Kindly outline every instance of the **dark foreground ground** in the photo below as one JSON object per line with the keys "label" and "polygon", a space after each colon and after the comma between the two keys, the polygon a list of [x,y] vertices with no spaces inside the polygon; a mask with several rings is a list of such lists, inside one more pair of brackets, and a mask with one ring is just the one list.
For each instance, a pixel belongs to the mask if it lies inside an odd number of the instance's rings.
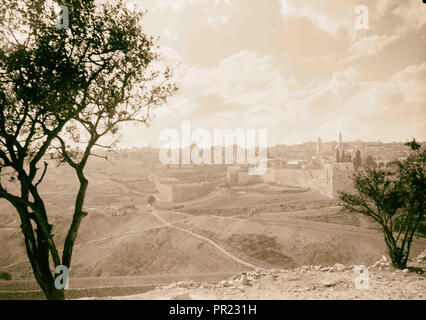
{"label": "dark foreground ground", "polygon": [[[69,288],[66,292],[66,299],[93,298],[100,298],[112,296],[125,296],[145,293],[153,289],[159,285],[164,285],[179,281],[218,281],[229,278],[234,273],[230,272],[222,272],[220,273],[179,274],[170,274],[150,276],[131,276],[71,278],[69,282]],[[0,300],[33,300],[44,299],[44,295],[40,290],[35,280],[14,280],[8,281],[0,279]]]}

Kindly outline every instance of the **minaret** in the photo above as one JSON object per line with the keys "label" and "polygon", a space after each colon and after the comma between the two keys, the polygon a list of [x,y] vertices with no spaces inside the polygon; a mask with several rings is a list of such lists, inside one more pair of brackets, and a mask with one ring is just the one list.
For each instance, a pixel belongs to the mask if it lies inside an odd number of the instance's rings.
{"label": "minaret", "polygon": [[339,143],[340,147],[342,143],[342,134],[343,133],[339,132]]}
{"label": "minaret", "polygon": [[317,156],[320,157],[321,153],[321,144],[322,142],[320,136],[317,141],[316,152]]}

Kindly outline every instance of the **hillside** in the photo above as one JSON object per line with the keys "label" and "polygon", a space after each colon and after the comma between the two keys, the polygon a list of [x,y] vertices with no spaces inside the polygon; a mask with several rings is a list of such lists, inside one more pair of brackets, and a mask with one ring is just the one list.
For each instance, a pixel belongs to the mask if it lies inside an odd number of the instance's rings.
{"label": "hillside", "polygon": [[[370,264],[386,253],[382,237],[378,231],[351,226],[289,218],[290,213],[280,213],[262,214],[252,217],[195,216],[167,211],[152,211],[126,216],[111,217],[96,215],[89,215],[82,226],[73,257],[72,277],[99,277],[167,274],[190,274],[214,272],[236,272],[246,269],[248,265],[264,268],[282,268],[286,269],[308,265],[327,265],[336,263],[353,264]],[[0,239],[3,249],[0,253],[2,270],[10,272],[14,279],[31,278],[32,274],[27,261],[21,235],[16,229],[0,232]],[[58,231],[55,236],[60,244],[63,240],[70,217],[57,217],[56,226]],[[417,254],[426,247],[426,240],[417,238],[413,245],[413,254]]]}
{"label": "hillside", "polygon": [[[361,264],[369,265],[387,253],[382,234],[374,223],[364,217],[344,211],[335,200],[325,197],[316,191],[264,184],[241,186],[229,190],[220,188],[202,198],[176,205],[157,202],[152,209],[146,205],[146,199],[156,192],[153,184],[148,181],[146,168],[131,161],[101,162],[95,160],[89,165],[88,176],[90,181],[86,205],[89,214],[82,223],[74,250],[70,281],[99,287],[107,285],[130,285],[133,278],[136,285],[155,285],[169,281],[227,278],[230,274],[258,268],[288,270],[308,265]],[[33,278],[15,211],[2,200],[0,206],[2,216],[0,230],[0,270],[12,275],[12,285],[3,287],[19,291],[32,286],[29,281]],[[55,167],[52,162],[42,186],[42,193],[45,199],[59,252],[71,221],[72,203],[75,190],[71,171],[63,167]],[[412,256],[416,255],[426,248],[426,239],[416,238],[412,247]],[[110,214],[109,208],[131,208],[130,213],[121,215]]]}
{"label": "hillside", "polygon": [[[190,281],[174,283],[166,286],[158,286],[153,290],[146,293],[121,297],[112,297],[108,299],[131,300],[161,300],[165,299],[178,300],[272,300],[276,299],[289,300],[305,300],[317,299],[321,300],[336,299],[342,300],[353,299],[363,300],[367,299],[400,300],[408,299],[413,300],[426,300],[426,275],[422,272],[408,269],[402,270],[394,269],[385,258],[368,267],[368,287],[355,287],[355,279],[360,275],[354,272],[354,266],[350,265],[337,264],[328,267],[316,266],[305,266],[291,270],[279,269],[249,271],[234,275],[228,280],[217,282],[196,282]],[[426,250],[421,255],[411,261],[411,265],[424,270],[426,266]]]}

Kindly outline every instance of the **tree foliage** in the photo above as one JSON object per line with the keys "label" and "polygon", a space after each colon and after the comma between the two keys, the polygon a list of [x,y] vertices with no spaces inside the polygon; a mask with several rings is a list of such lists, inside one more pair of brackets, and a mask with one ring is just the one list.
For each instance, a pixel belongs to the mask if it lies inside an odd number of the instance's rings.
{"label": "tree foliage", "polygon": [[156,198],[155,197],[151,195],[148,199],[147,202],[151,207],[156,201]]}
{"label": "tree foliage", "polygon": [[357,192],[353,194],[342,192],[340,197],[345,207],[350,211],[360,213],[374,219],[382,228],[391,259],[394,266],[401,269],[405,268],[410,254],[410,249],[414,235],[419,229],[424,218],[426,181],[425,177],[426,149],[421,150],[413,148],[409,157],[402,161],[394,161],[392,166],[382,167],[371,165],[357,171],[354,175],[354,185]]}
{"label": "tree foliage", "polygon": [[361,167],[362,163],[361,154],[359,150],[357,150],[355,154],[355,156],[353,160],[354,169],[357,170]]}
{"label": "tree foliage", "polygon": [[368,168],[369,167],[375,166],[375,162],[372,156],[368,155],[365,159],[364,164],[364,166]]}
{"label": "tree foliage", "polygon": [[[0,7],[0,197],[9,201],[16,209],[19,215],[27,253],[36,279],[48,299],[64,299],[64,292],[54,287],[54,278],[48,258],[53,260],[53,267],[60,265],[70,266],[73,248],[81,221],[87,214],[83,209],[88,182],[84,174],[85,167],[94,147],[110,148],[117,140],[120,126],[125,123],[135,121],[149,125],[152,119],[151,109],[163,104],[176,89],[171,80],[172,72],[161,62],[157,40],[144,33],[141,22],[145,12],[128,10],[123,0],[112,1],[74,0],[60,1],[69,9],[69,29],[55,29],[56,16],[52,1],[35,0],[2,0]],[[78,178],[79,186],[75,201],[72,220],[64,245],[62,256],[57,250],[44,201],[38,189],[48,169],[47,154],[73,168]],[[11,187],[11,183],[16,183],[18,188]]]}

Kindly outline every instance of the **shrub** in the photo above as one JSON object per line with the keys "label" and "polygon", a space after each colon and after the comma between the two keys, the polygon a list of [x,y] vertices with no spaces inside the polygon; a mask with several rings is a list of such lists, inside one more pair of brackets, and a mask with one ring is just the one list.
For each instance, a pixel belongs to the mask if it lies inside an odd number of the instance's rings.
{"label": "shrub", "polygon": [[12,277],[8,272],[0,271],[0,279],[6,280],[9,281],[13,278]]}

